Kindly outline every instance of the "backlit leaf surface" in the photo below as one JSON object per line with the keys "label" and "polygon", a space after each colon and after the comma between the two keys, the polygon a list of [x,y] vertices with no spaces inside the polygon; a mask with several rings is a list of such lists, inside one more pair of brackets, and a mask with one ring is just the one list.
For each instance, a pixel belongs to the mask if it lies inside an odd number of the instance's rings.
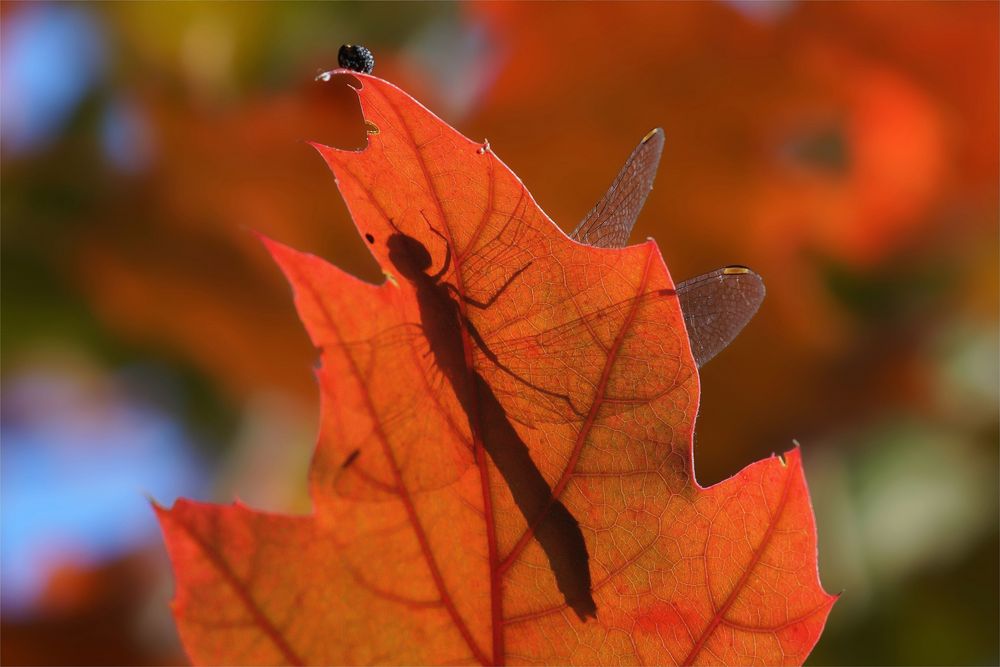
{"label": "backlit leaf surface", "polygon": [[389,277],[382,285],[365,284],[322,260],[270,241],[266,244],[293,286],[298,311],[320,355],[321,425],[310,477],[314,514],[295,517],[184,501],[158,511],[177,577],[175,613],[185,647],[196,664],[292,663],[799,664],[817,641],[833,600],[818,584],[814,522],[797,450],[753,464],[729,480],[704,490],[694,481],[691,435],[699,397],[698,377],[671,278],[653,241],[621,249],[593,248],[570,241],[540,210],[517,177],[485,145],[468,141],[390,83],[366,75],[336,75],[330,85],[355,84],[369,128],[369,147],[357,153],[316,146],[333,171],[359,230]]}

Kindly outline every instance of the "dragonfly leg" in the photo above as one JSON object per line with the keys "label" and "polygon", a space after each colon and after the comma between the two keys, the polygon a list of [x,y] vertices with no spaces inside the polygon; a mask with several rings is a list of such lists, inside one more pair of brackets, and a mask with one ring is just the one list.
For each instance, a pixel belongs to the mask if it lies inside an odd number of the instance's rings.
{"label": "dragonfly leg", "polygon": [[440,270],[430,277],[437,283],[447,272],[450,267],[451,257],[451,246],[447,238],[430,223],[425,214],[421,210],[421,214],[428,226],[429,230],[440,238],[444,243],[446,250],[446,254],[444,262]]}
{"label": "dragonfly leg", "polygon": [[[502,294],[512,283],[519,275],[529,268],[532,262],[529,262],[512,274],[499,289],[487,301],[482,302],[465,295],[459,295],[456,289],[456,294],[461,297],[466,304],[484,310],[493,305]],[[452,287],[453,291],[456,288]]]}
{"label": "dragonfly leg", "polygon": [[506,366],[488,346],[474,325],[468,319],[463,317],[464,324],[471,337],[482,352],[495,366],[518,382],[532,389],[541,393],[565,402],[575,414],[580,414],[573,405],[571,400],[567,395],[549,390],[539,386],[522,377],[513,370]]}

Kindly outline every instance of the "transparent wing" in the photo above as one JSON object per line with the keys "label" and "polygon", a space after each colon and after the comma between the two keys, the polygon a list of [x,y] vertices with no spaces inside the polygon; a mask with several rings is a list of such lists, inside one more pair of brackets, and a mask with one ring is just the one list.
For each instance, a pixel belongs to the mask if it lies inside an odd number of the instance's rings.
{"label": "transparent wing", "polygon": [[[648,291],[599,308],[587,308],[587,301],[581,298],[573,315],[533,332],[528,320],[516,319],[490,331],[471,330],[475,372],[482,376],[503,403],[510,419],[533,428],[540,423],[568,423],[583,420],[598,399],[603,413],[626,411],[656,398],[682,380],[683,363],[676,353],[677,343],[658,351],[648,347],[662,329],[662,312],[677,295],[674,289]],[[420,367],[425,389],[440,400],[448,385],[420,324],[412,323],[393,326],[369,339],[341,342],[362,370],[376,367],[375,359],[383,354]],[[611,381],[600,380],[609,359],[613,358],[616,371]],[[401,402],[392,412],[412,416],[419,408]],[[461,419],[454,420],[457,430],[463,431]],[[638,347],[653,357],[636,354]]]}
{"label": "transparent wing", "polygon": [[[359,371],[370,385],[386,380],[380,376],[385,368],[401,368],[405,363],[416,368],[416,374],[397,373],[395,377],[388,380],[388,384],[396,384],[399,376],[418,377],[424,385],[418,387],[436,398],[446,382],[435,362],[433,353],[420,323],[402,323],[386,329],[367,339],[342,340],[335,344],[349,355]],[[412,418],[413,414],[426,408],[418,407],[421,391],[411,391],[414,400],[401,399],[394,404],[390,412],[402,419]]]}
{"label": "transparent wing", "polygon": [[632,229],[651,189],[655,178],[664,144],[663,130],[657,128],[648,133],[634,150],[604,196],[570,235],[572,239],[597,247],[618,248],[626,246]]}
{"label": "transparent wing", "polygon": [[[677,292],[696,363],[701,367],[731,343],[757,311],[765,295],[765,289],[761,277],[745,267],[731,265],[677,284]],[[653,183],[664,144],[662,129],[655,129],[644,138],[630,156],[606,194],[570,236],[577,241],[598,247],[619,248],[627,245],[629,236]]]}
{"label": "transparent wing", "polygon": [[677,284],[677,292],[696,364],[701,367],[730,344],[758,310],[765,296],[765,288],[761,277],[750,269],[740,266],[728,266]]}
{"label": "transparent wing", "polygon": [[[573,317],[537,332],[523,333],[529,324],[521,321],[514,326],[483,333],[486,349],[476,349],[476,366],[511,410],[511,417],[524,424],[573,422],[585,418],[596,400],[600,400],[604,411],[623,411],[652,400],[677,384],[682,363],[676,352],[679,342],[659,350],[650,347],[663,327],[663,312],[677,295],[674,289],[653,290],[597,309],[585,310],[585,300]],[[615,371],[612,379],[602,378],[609,359],[613,359]],[[637,354],[639,347],[649,355]]]}

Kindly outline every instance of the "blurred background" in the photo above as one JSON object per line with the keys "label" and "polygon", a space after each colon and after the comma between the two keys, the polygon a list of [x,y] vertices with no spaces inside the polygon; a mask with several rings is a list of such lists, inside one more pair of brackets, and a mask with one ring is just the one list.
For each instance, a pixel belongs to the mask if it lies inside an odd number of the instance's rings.
{"label": "blurred background", "polygon": [[666,146],[658,180],[632,239],[657,238],[676,280],[736,262],[761,272],[769,290],[762,310],[734,344],[705,368],[695,459],[702,485],[719,481],[756,459],[801,442],[819,527],[821,577],[828,591],[844,593],[809,664],[998,664],[998,575],[998,4],[731,2],[689,4],[1,4],[0,9],[0,160],[2,167],[2,531],[0,535],[2,652],[5,664],[186,663],[168,609],[173,583],[148,497],[168,505],[179,495],[283,511],[306,510],[305,475],[318,422],[313,350],[295,316],[289,290],[251,231],[317,254],[372,281],[381,276],[352,227],[332,177],[306,140],[349,148],[364,142],[355,101],[313,82],[316,73],[334,67],[340,43],[363,43],[376,53],[376,73],[399,84],[472,139],[486,138],[560,227],[570,231],[596,202],[636,143],[653,127],[665,128]]}

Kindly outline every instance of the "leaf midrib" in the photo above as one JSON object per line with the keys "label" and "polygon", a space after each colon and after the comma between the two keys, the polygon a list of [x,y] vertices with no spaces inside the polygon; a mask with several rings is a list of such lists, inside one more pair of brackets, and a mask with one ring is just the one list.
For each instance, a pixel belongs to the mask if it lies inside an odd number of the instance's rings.
{"label": "leaf midrib", "polygon": [[[458,612],[451,595],[446,586],[439,566],[433,554],[425,531],[418,517],[408,489],[403,482],[402,474],[371,398],[364,376],[351,355],[345,354],[364,398],[366,410],[372,418],[374,429],[394,476],[396,493],[403,505],[418,541],[422,554],[428,566],[442,602],[463,639],[469,647],[477,661],[485,664],[489,661],[473,638],[467,625]],[[325,304],[312,287],[310,282],[304,284],[319,307],[328,327],[341,343],[343,338]]]}
{"label": "leaf midrib", "polygon": [[[477,466],[480,472],[484,509],[484,522],[486,526],[490,579],[491,620],[493,659],[490,664],[501,665],[505,663],[505,653],[504,649],[502,595],[498,565],[498,551],[489,478],[489,469],[486,461],[484,445],[473,431],[472,435]],[[455,286],[460,294],[465,294],[457,253],[453,241],[449,221],[419,145],[403,114],[389,97],[382,94],[383,99],[395,114],[410,143],[425,180],[426,185],[445,229],[442,233],[446,234],[451,253],[455,256]],[[471,341],[463,325],[461,332],[467,368],[472,369]],[[479,657],[481,651],[469,635],[467,641],[479,660],[485,664],[485,660]],[[490,182],[489,197],[493,195],[492,168],[488,175]],[[461,314],[465,317],[465,305],[460,299],[458,304]],[[484,227],[489,210],[489,205],[479,226]],[[456,610],[455,620],[464,624]]]}

